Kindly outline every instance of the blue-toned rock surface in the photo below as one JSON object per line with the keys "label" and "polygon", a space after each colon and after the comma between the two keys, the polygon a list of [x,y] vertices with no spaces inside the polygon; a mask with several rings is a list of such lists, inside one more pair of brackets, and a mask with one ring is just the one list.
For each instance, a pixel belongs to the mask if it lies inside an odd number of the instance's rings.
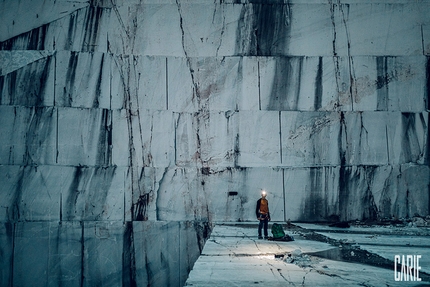
{"label": "blue-toned rock surface", "polygon": [[430,3],[423,1],[389,0],[369,1],[350,0],[330,1],[317,0],[225,1],[188,0],[47,1],[6,0],[0,3],[0,240],[0,286],[115,285],[181,286],[210,233],[210,223],[218,221],[255,221],[255,204],[261,188],[267,190],[272,219],[277,221],[370,220],[430,215],[430,153]]}

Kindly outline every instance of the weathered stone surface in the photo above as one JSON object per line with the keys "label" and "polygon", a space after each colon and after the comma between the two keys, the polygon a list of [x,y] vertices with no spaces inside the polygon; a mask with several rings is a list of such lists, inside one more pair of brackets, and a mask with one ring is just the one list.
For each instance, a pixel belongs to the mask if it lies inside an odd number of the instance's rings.
{"label": "weathered stone surface", "polygon": [[0,120],[2,124],[0,127],[0,132],[2,136],[0,139],[0,163],[7,165],[26,165],[51,164],[55,162],[55,155],[56,145],[57,117],[56,108],[50,107],[34,107],[12,106],[0,105]]}
{"label": "weathered stone surface", "polygon": [[[48,1],[8,0],[0,3],[0,209],[2,254],[7,262],[1,264],[1,286],[29,285],[39,271],[51,269],[35,285],[148,285],[181,285],[211,229],[200,222],[223,221],[255,221],[254,207],[261,189],[268,190],[272,220],[324,221],[330,218],[356,220],[425,216],[429,214],[430,99],[429,18],[430,4],[424,1],[386,0],[375,1],[271,0],[218,1],[188,0]],[[18,279],[34,262],[34,256],[41,256],[43,264],[28,277]],[[33,234],[37,238],[35,246],[27,246]],[[31,262],[21,262],[28,256],[33,258]]]}
{"label": "weathered stone surface", "polygon": [[54,222],[40,221],[38,222],[23,222],[2,224],[0,232],[1,251],[3,255],[1,260],[2,274],[0,278],[2,286],[57,286],[106,285],[129,286],[134,284],[141,285],[159,286],[159,281],[172,285],[185,282],[189,271],[203,248],[203,243],[208,236],[209,225],[203,223],[177,222],[146,222],[92,221],[87,222],[71,221]]}
{"label": "weathered stone surface", "polygon": [[404,164],[399,166],[364,166],[291,169],[285,169],[285,186],[286,218],[298,221],[328,220],[332,217],[343,220],[380,219],[395,217],[407,218],[416,215],[422,216],[428,213],[428,178],[430,174],[429,166]]}
{"label": "weathered stone surface", "polygon": [[111,108],[110,81],[110,67],[112,59],[108,54],[99,53],[60,52],[56,54],[55,102],[55,105],[61,107],[98,108]]}

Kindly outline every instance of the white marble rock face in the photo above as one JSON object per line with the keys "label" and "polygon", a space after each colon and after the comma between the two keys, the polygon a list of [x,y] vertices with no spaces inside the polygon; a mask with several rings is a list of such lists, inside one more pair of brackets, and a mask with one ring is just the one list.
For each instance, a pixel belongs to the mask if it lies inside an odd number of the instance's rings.
{"label": "white marble rock face", "polygon": [[[0,228],[0,247],[4,260],[0,263],[5,275],[3,279],[4,287],[12,279],[15,285],[48,286],[66,285],[70,286],[91,285],[105,285],[128,286],[132,284],[156,286],[175,285],[180,281],[184,283],[193,264],[196,260],[203,246],[200,240],[203,236],[202,230],[208,228],[204,224],[194,223],[150,221],[144,222],[94,221],[65,221],[61,222],[43,221],[36,222],[22,222],[2,224]],[[6,260],[13,257],[15,263],[12,267]],[[13,241],[10,233],[15,234]]]}
{"label": "white marble rock face", "polygon": [[[1,103],[2,133],[10,135],[2,138],[0,162],[5,165],[44,165],[82,167],[126,167],[132,170],[128,175],[130,194],[143,196],[138,177],[142,168],[151,167],[170,170],[195,168],[192,178],[200,176],[201,168],[213,170],[252,168],[294,168],[376,166],[413,164],[428,166],[428,58],[425,53],[427,19],[417,5],[411,4],[402,10],[400,4],[374,3],[347,3],[333,6],[318,2],[285,4],[280,11],[271,11],[272,6],[255,3],[245,5],[190,3],[119,2],[115,4],[102,2],[70,10],[68,15],[46,17],[44,26],[27,27],[28,33],[12,32],[1,44]],[[415,36],[415,22],[422,26],[421,42],[411,49],[406,45],[414,45],[415,41],[403,41],[403,45],[387,45],[400,39],[392,35],[408,30],[407,37]],[[386,13],[404,20],[404,26],[389,26],[374,23]],[[374,29],[360,38],[364,31],[356,25],[364,18],[382,30]],[[385,30],[386,49],[368,39],[381,39],[378,33]],[[306,45],[302,41],[314,43],[319,36],[333,43]],[[68,38],[58,36],[63,29],[68,31]],[[296,52],[295,45],[308,48]],[[211,200],[202,205],[218,205]],[[253,35],[250,30],[262,28]],[[203,190],[197,184],[195,193]],[[192,17],[200,9],[199,18]],[[301,27],[309,20],[311,26]],[[365,45],[377,45],[376,50]]]}
{"label": "white marble rock face", "polygon": [[[313,221],[400,218],[429,215],[430,153],[429,119],[430,97],[430,3],[422,1],[391,0],[367,1],[278,0],[224,1],[185,0],[51,1],[5,0],[0,4],[0,251],[5,256],[0,265],[5,275],[0,278],[0,286],[28,285],[40,270],[53,270],[38,281],[42,287],[53,281],[66,285],[145,285],[149,283],[162,286],[184,281],[210,230],[206,222],[229,221],[255,221],[255,204],[261,189],[267,190],[273,220]],[[42,264],[28,277],[21,277],[38,256]]]}

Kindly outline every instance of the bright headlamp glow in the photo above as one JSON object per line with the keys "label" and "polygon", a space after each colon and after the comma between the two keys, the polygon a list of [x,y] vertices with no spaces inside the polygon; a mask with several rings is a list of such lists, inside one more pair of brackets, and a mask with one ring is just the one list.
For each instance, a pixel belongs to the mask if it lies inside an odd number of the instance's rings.
{"label": "bright headlamp glow", "polygon": [[264,190],[263,189],[261,193],[263,196],[267,195],[267,192]]}

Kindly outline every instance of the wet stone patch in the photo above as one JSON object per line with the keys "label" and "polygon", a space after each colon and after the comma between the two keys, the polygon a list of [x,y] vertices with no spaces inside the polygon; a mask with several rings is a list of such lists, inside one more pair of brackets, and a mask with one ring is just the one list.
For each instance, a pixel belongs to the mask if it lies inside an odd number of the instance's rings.
{"label": "wet stone patch", "polygon": [[[336,285],[353,286],[428,286],[430,279],[427,271],[420,270],[419,275],[420,281],[408,282],[396,280],[393,260],[386,256],[368,250],[359,243],[363,237],[370,241],[383,236],[391,236],[397,240],[400,235],[412,230],[398,230],[375,228],[371,227],[367,229],[353,228],[347,230],[321,225],[303,225],[283,224],[286,234],[293,236],[295,240],[289,242],[262,240],[257,238],[255,224],[239,223],[241,224],[220,224],[216,225],[200,256],[189,275],[185,286],[247,286],[261,284],[268,286],[284,286],[289,285],[312,286],[332,286]],[[425,230],[414,230],[415,234],[414,240],[425,234]],[[425,246],[422,248],[417,245],[413,252],[422,252],[427,258]],[[377,241],[372,247],[380,248]],[[401,266],[397,264],[397,270],[402,271]],[[411,273],[415,274],[415,270],[411,269]]]}

